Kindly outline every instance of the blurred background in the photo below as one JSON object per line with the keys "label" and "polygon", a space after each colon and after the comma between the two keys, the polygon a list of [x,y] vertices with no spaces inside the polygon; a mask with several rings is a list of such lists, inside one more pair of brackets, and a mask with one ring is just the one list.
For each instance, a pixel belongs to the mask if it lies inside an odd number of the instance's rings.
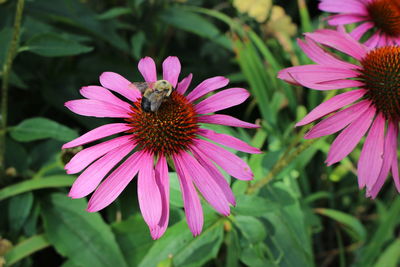
{"label": "blurred background", "polygon": [[[0,133],[5,139],[5,148],[0,146],[0,154],[5,156],[5,167],[0,178],[0,266],[139,266],[143,267],[220,266],[397,266],[400,255],[399,223],[400,201],[391,182],[387,183],[376,200],[367,199],[364,192],[358,189],[354,165],[359,156],[361,146],[339,164],[329,167],[323,164],[333,137],[310,140],[302,139],[307,127],[295,128],[293,124],[324,99],[333,96],[337,92],[319,92],[286,84],[275,77],[280,69],[298,64],[311,64],[295,42],[302,33],[325,27],[324,14],[318,11],[316,0],[281,1],[255,0],[222,1],[210,0],[126,0],[91,1],[87,0],[25,0],[19,39],[10,73],[5,68],[13,34],[17,4],[24,0],[0,0],[0,77],[8,89],[8,127]],[[247,130],[216,126],[211,129],[233,135],[262,149],[265,153],[258,155],[237,154],[247,160],[255,175],[255,181],[247,182],[232,179],[231,184],[238,203],[229,217],[221,217],[204,202],[205,224],[202,235],[193,238],[186,224],[179,187],[175,173],[171,173],[171,216],[167,232],[160,240],[153,241],[139,211],[135,182],[131,183],[117,201],[99,213],[92,214],[85,212],[87,199],[71,200],[66,195],[76,176],[66,175],[63,166],[79,149],[61,151],[62,144],[95,127],[114,120],[91,118],[75,115],[64,107],[64,102],[79,98],[79,87],[99,84],[98,77],[104,71],[118,72],[131,81],[143,81],[136,67],[139,59],[145,56],[153,57],[158,65],[169,55],[179,56],[182,64],[182,78],[192,72],[194,76],[191,88],[206,78],[222,75],[228,77],[232,87],[243,87],[251,91],[251,98],[241,105],[222,112],[261,125],[260,129]]]}

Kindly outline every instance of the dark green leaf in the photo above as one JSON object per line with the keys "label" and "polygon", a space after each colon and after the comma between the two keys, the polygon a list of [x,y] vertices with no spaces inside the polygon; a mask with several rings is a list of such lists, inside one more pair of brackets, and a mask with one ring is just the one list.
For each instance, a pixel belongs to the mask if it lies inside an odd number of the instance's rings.
{"label": "dark green leaf", "polygon": [[111,230],[98,213],[89,213],[85,211],[87,204],[86,199],[70,199],[65,195],[55,193],[45,198],[42,204],[44,208],[42,213],[47,236],[50,242],[60,254],[68,258],[72,263],[82,266],[107,266],[111,267],[122,266],[127,266],[120,249]]}
{"label": "dark green leaf", "polygon": [[11,137],[16,140],[22,142],[26,142],[48,138],[52,138],[61,141],[69,141],[77,137],[77,133],[73,130],[54,121],[45,118],[37,117],[24,120],[19,124],[11,129],[10,132]]}
{"label": "dark green leaf", "polygon": [[233,211],[233,212],[241,215],[260,216],[264,215],[266,213],[276,211],[274,210],[279,209],[279,205],[267,199],[256,196],[242,195],[241,195],[237,197],[237,206],[231,210]]}
{"label": "dark green leaf", "polygon": [[254,217],[248,216],[236,216],[234,220],[235,225],[236,225],[241,232],[244,237],[251,243],[256,243],[261,242],[265,239],[267,234],[266,231],[265,227],[262,222],[258,219]]}
{"label": "dark green leaf", "polygon": [[5,255],[5,259],[7,263],[8,266],[10,266],[22,259],[36,252],[49,246],[50,245],[47,239],[44,235],[37,235],[25,240],[18,244],[14,247]]}
{"label": "dark green leaf", "polygon": [[22,194],[16,196],[11,199],[10,199],[9,203],[8,216],[10,224],[10,229],[12,234],[17,234],[21,229],[28,217],[30,213],[32,207],[33,201],[33,195],[30,191],[26,193]]}

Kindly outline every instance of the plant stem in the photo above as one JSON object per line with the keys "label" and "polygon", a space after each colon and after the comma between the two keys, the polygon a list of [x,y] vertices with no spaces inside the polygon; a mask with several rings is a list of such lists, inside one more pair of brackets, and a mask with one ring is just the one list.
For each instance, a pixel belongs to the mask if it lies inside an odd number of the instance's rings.
{"label": "plant stem", "polygon": [[4,173],[5,165],[4,161],[5,157],[5,140],[7,124],[8,98],[9,79],[12,67],[13,62],[19,42],[20,30],[24,5],[24,0],[18,0],[17,4],[12,37],[9,48],[6,55],[5,61],[3,67],[3,73],[1,91],[1,97],[2,95],[1,104],[0,129],[0,174]]}

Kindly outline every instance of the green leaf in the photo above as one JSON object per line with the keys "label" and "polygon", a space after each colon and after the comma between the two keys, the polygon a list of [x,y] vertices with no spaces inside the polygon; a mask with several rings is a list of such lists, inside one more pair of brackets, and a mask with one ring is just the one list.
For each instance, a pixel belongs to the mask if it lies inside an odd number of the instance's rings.
{"label": "green leaf", "polygon": [[27,42],[25,49],[33,53],[37,54],[41,56],[50,57],[55,57],[76,55],[89,52],[93,50],[93,47],[83,45],[70,39],[67,39],[59,35],[51,33],[43,33],[45,34],[40,34],[34,37]]}
{"label": "green leaf", "polygon": [[128,14],[132,14],[133,12],[130,8],[124,7],[114,7],[99,15],[97,15],[97,18],[100,20],[106,20],[116,18],[122,15]]}
{"label": "green leaf", "polygon": [[240,215],[261,216],[265,214],[266,213],[276,211],[274,210],[279,209],[279,205],[267,199],[256,196],[242,195],[241,195],[237,197],[237,206],[232,209],[233,212]]}
{"label": "green leaf", "polygon": [[364,241],[366,238],[366,231],[364,227],[358,219],[353,216],[350,215],[340,211],[330,209],[320,208],[315,211],[320,214],[328,217],[344,225],[352,236],[354,238],[358,241]]}
{"label": "green leaf", "polygon": [[32,254],[49,246],[50,245],[48,241],[44,235],[37,235],[29,238],[25,240],[18,244],[14,247],[5,255],[5,259],[8,267],[14,264],[20,260]]}
{"label": "green leaf", "polygon": [[250,216],[236,216],[234,220],[235,225],[236,225],[241,232],[244,237],[251,243],[256,243],[261,242],[265,239],[267,234],[264,226],[262,222],[258,219],[254,217]]}
{"label": "green leaf", "polygon": [[77,137],[77,132],[67,127],[49,119],[40,117],[33,118],[27,119],[23,121],[15,127],[11,128],[10,133],[11,137],[16,140],[22,142],[26,142],[48,138],[52,138],[61,141],[69,141]]}
{"label": "green leaf", "polygon": [[32,192],[28,192],[14,197],[9,201],[9,214],[8,216],[10,225],[10,229],[13,234],[15,234],[19,232],[27,219],[30,213],[33,203],[33,196]]}
{"label": "green leaf", "polygon": [[87,204],[86,199],[71,199],[62,194],[54,193],[42,200],[44,225],[48,239],[58,252],[69,259],[72,263],[81,266],[99,266],[120,267],[127,266],[120,249],[110,228],[103,220],[98,213],[89,213],[85,211]]}
{"label": "green leaf", "polygon": [[193,237],[187,226],[186,220],[177,223],[168,229],[163,237],[156,241],[155,242],[139,265],[139,267],[155,266],[172,256],[173,267],[177,267],[182,266],[186,267],[201,266],[211,259],[216,257],[223,240],[223,221],[211,213],[206,219],[202,234],[196,237]]}
{"label": "green leaf", "polygon": [[74,181],[76,177],[72,176],[64,175],[53,175],[55,176],[44,177],[46,178],[35,179],[29,180],[11,185],[4,188],[0,190],[0,201],[9,197],[34,190],[49,188],[66,187],[71,186]]}
{"label": "green leaf", "polygon": [[385,266],[386,267],[397,267],[400,259],[400,239],[397,239],[389,245],[385,251],[383,251],[383,252],[374,266],[377,267]]}

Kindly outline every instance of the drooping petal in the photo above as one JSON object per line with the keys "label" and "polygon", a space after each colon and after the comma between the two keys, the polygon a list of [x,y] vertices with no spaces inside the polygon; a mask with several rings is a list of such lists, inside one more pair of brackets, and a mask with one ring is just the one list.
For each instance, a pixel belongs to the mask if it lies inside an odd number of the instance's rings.
{"label": "drooping petal", "polygon": [[131,105],[123,101],[114,95],[108,90],[100,86],[85,86],[87,87],[82,87],[80,91],[81,95],[89,99],[97,100],[109,103],[120,107],[124,109],[128,112],[131,112]]}
{"label": "drooping petal", "polygon": [[217,93],[213,95],[202,101],[195,106],[197,113],[201,114],[210,113],[225,109],[234,106],[238,105],[244,102],[250,95],[248,91],[242,88],[230,88],[232,89],[227,89]]}
{"label": "drooping petal", "polygon": [[169,179],[168,168],[166,158],[160,154],[158,162],[155,169],[155,180],[159,190],[160,191],[162,207],[162,213],[159,221],[157,226],[151,231],[151,235],[153,239],[157,239],[161,237],[164,233],[168,227],[169,215],[169,194],[170,196],[169,189]]}
{"label": "drooping petal", "polygon": [[374,24],[371,22],[365,22],[356,27],[350,34],[355,40],[360,40],[361,38],[366,32],[374,27]]}
{"label": "drooping petal", "polygon": [[338,15],[334,15],[327,18],[329,25],[335,26],[339,25],[356,23],[359,22],[364,21],[366,20],[365,16],[356,15],[352,14],[340,14]]}
{"label": "drooping petal", "polygon": [[91,163],[97,159],[115,148],[122,146],[129,142],[132,142],[130,136],[122,136],[104,142],[85,149],[79,152],[70,160],[68,164],[65,165],[65,168],[68,174],[73,174],[81,171],[85,168]]}
{"label": "drooping petal", "polygon": [[200,234],[202,230],[204,220],[203,216],[203,212],[201,204],[195,188],[194,188],[192,180],[188,172],[179,155],[173,155],[173,159],[177,174],[179,179],[181,191],[183,196],[184,207],[188,225],[193,235],[196,236]]}
{"label": "drooping petal", "polygon": [[96,100],[84,99],[75,100],[67,101],[64,105],[73,112],[80,115],[87,116],[100,117],[123,118],[129,118],[130,116],[127,110],[118,106],[105,102]]}
{"label": "drooping petal", "polygon": [[140,60],[138,64],[138,68],[140,72],[144,78],[146,82],[153,82],[157,81],[156,65],[153,59],[149,57],[145,57]]}
{"label": "drooping petal", "polygon": [[230,135],[222,134],[216,132],[208,129],[199,129],[199,130],[198,134],[215,142],[228,147],[241,151],[249,153],[263,153],[259,149],[251,146],[239,139],[231,136]]}
{"label": "drooping petal", "polygon": [[312,89],[325,91],[323,90],[332,90],[348,88],[355,87],[361,87],[365,85],[362,81],[354,80],[349,80],[345,79],[341,80],[330,81],[319,83],[310,82],[303,78],[301,74],[291,74],[292,78],[299,84],[305,87]]}
{"label": "drooping petal", "polygon": [[194,144],[196,148],[197,148],[203,153],[209,156],[209,158],[213,161],[223,169],[229,174],[234,177],[238,179],[245,180],[251,180],[254,176],[249,166],[240,158],[236,155],[218,146],[206,141],[200,139],[196,139]]}
{"label": "drooping petal", "polygon": [[183,95],[184,95],[188,88],[191,82],[193,76],[194,75],[190,74],[189,75],[179,82],[177,86],[177,92]]}
{"label": "drooping petal", "polygon": [[250,128],[259,128],[260,126],[258,125],[242,121],[233,117],[228,115],[218,114],[215,114],[211,115],[205,115],[198,117],[198,122],[203,123],[213,124],[231,126],[235,127]]}
{"label": "drooping petal", "polygon": [[313,127],[305,136],[306,139],[310,139],[328,135],[338,132],[358,118],[369,108],[370,103],[368,100],[364,100],[350,107],[340,111],[328,118],[323,120]]}
{"label": "drooping petal", "polygon": [[161,195],[155,179],[155,174],[153,166],[153,154],[144,152],[141,161],[141,167],[139,171],[138,180],[138,187],[137,185],[139,206],[143,217],[145,221],[149,227],[151,232],[158,228],[158,223],[161,217],[162,212],[162,208]]}
{"label": "drooping petal", "polygon": [[358,161],[358,165],[357,169],[358,179],[360,189],[366,186],[369,190],[374,185],[381,171],[383,162],[384,142],[385,122],[385,118],[380,112],[375,119],[367,136]]}
{"label": "drooping petal", "polygon": [[368,12],[365,4],[361,3],[360,1],[354,0],[339,1],[337,0],[322,0],[319,4],[319,9],[327,12],[338,13],[350,13],[362,15],[368,15]]}
{"label": "drooping petal", "polygon": [[237,205],[236,204],[235,198],[231,189],[228,183],[223,176],[216,166],[209,160],[207,156],[194,146],[191,146],[191,151],[197,160],[207,171],[210,175],[211,178],[215,181],[222,191],[227,201],[233,205]]}
{"label": "drooping petal", "polygon": [[110,170],[116,166],[127,154],[133,150],[135,146],[135,142],[129,142],[125,144],[112,150],[92,164],[76,179],[68,195],[73,198],[80,198],[84,197],[93,192]]}
{"label": "drooping petal", "polygon": [[100,82],[102,86],[106,88],[116,92],[120,94],[126,98],[132,101],[137,101],[135,100],[141,96],[140,92],[131,86],[131,82],[126,79],[122,76],[116,73],[110,72],[105,72],[101,74],[100,78]]}
{"label": "drooping petal", "polygon": [[100,210],[104,208],[113,202],[121,193],[137,173],[140,168],[142,167],[143,163],[141,160],[144,153],[145,152],[139,151],[130,156],[130,157],[108,176],[100,185],[96,190],[90,199],[88,205],[87,211],[91,212],[95,212]]}
{"label": "drooping petal", "polygon": [[308,57],[316,63],[322,65],[334,67],[339,68],[353,69],[357,69],[360,68],[359,66],[343,61],[337,58],[331,54],[324,50],[319,46],[311,39],[306,36],[305,38],[305,42],[300,39],[298,39],[298,43],[301,48]]}
{"label": "drooping petal", "polygon": [[114,123],[110,124],[107,124],[96,128],[73,140],[67,143],[62,146],[63,149],[79,146],[99,139],[115,134],[129,130],[131,128],[128,124],[124,123]]}
{"label": "drooping petal", "polygon": [[226,86],[229,82],[229,79],[226,78],[222,76],[218,76],[211,78],[207,79],[202,82],[191,91],[187,97],[187,99],[191,102],[192,102],[207,94],[208,93]]}
{"label": "drooping petal", "polygon": [[296,124],[297,127],[305,125],[310,123],[330,113],[350,104],[361,98],[367,91],[363,89],[357,89],[359,90],[354,90],[344,93],[335,96],[319,105],[304,117],[301,121]]}
{"label": "drooping petal", "polygon": [[221,189],[215,181],[215,180],[211,178],[209,173],[200,165],[198,161],[189,154],[183,150],[179,156],[182,164],[184,164],[187,171],[190,176],[198,189],[203,196],[206,200],[215,210],[224,215],[227,216],[230,214],[230,209],[229,204],[223,193]]}
{"label": "drooping petal", "polygon": [[368,110],[364,113],[355,121],[342,131],[333,142],[329,151],[328,156],[326,161],[329,166],[341,160],[349,154],[353,150],[360,140],[365,134],[369,128],[372,122],[376,109],[371,105]]}
{"label": "drooping petal", "polygon": [[372,48],[376,47],[380,40],[381,36],[381,32],[382,31],[378,30],[364,43],[367,47]]}
{"label": "drooping petal", "polygon": [[393,124],[394,123],[389,123],[387,132],[385,140],[383,160],[382,168],[376,181],[372,188],[367,188],[367,196],[374,199],[377,195],[381,189],[387,177],[392,166],[393,161],[397,161],[397,132]]}
{"label": "drooping petal", "polygon": [[325,30],[318,30],[312,33],[305,33],[305,35],[313,40],[318,43],[331,47],[349,55],[353,57],[358,60],[361,60],[365,56],[367,52],[367,48],[363,45],[354,39],[348,34],[333,30],[323,29]]}
{"label": "drooping petal", "polygon": [[174,88],[176,87],[181,70],[181,66],[180,62],[178,58],[174,56],[168,56],[164,61],[162,67],[163,65],[163,79],[169,81]]}

